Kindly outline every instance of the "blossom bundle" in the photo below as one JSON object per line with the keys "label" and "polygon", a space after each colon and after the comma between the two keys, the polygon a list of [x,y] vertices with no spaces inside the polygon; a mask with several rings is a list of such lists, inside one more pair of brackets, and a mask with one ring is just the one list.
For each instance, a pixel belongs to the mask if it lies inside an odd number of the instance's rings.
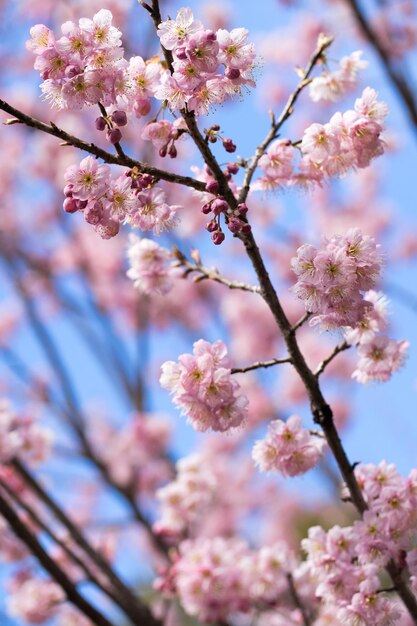
{"label": "blossom bundle", "polygon": [[252,454],[253,459],[262,471],[278,471],[284,476],[294,476],[303,474],[316,465],[322,456],[325,445],[324,439],[312,434],[306,429],[302,428],[301,418],[294,415],[285,422],[281,420],[275,420],[269,423],[267,436],[262,440],[256,441]]}
{"label": "blossom bundle", "polygon": [[99,165],[93,157],[89,156],[83,159],[79,165],[73,165],[68,168],[64,176],[66,182],[64,208],[68,212],[73,213],[79,211],[83,212],[85,220],[92,225],[102,238],[107,239],[116,235],[119,231],[121,222],[130,224],[134,228],[139,228],[145,231],[153,230],[157,235],[164,230],[171,228],[176,222],[176,213],[179,207],[168,205],[165,192],[160,188],[154,186],[154,181],[151,176],[136,174],[133,170],[114,179],[110,177],[111,171],[108,165]]}
{"label": "blossom bundle", "polygon": [[178,363],[169,360],[162,365],[160,381],[161,386],[172,393],[174,404],[180,407],[194,428],[199,431],[205,431],[209,429],[222,432],[238,426],[243,422],[247,414],[247,399],[239,393],[240,386],[232,377],[230,363],[225,345],[220,339],[212,344],[200,339],[193,345],[193,354],[184,354],[179,357]]}

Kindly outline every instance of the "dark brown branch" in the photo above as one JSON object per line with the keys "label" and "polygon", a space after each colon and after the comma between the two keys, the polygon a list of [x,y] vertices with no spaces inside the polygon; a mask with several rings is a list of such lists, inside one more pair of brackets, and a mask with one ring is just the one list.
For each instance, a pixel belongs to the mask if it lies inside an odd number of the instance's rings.
{"label": "dark brown branch", "polygon": [[75,585],[49,555],[32,532],[24,524],[4,497],[0,493],[0,514],[4,517],[11,527],[16,535],[28,548],[32,554],[36,557],[40,564],[51,576],[58,585],[62,588],[66,595],[68,600],[76,607],[97,626],[114,626],[109,620],[85,599],[78,591]]}
{"label": "dark brown branch", "polygon": [[66,528],[74,542],[78,545],[107,578],[113,586],[119,597],[119,602],[123,609],[133,620],[143,619],[145,623],[151,626],[159,626],[159,622],[154,619],[149,609],[138,600],[121,580],[101,554],[91,546],[82,533],[50,495],[46,492],[34,477],[25,467],[21,462],[16,460],[13,464],[14,469],[18,472],[25,482],[40,499],[50,510],[61,524]]}
{"label": "dark brown branch", "polygon": [[317,378],[323,373],[325,369],[333,360],[338,354],[350,348],[352,344],[348,344],[345,340],[344,342],[336,346],[330,355],[322,361],[321,361],[319,365],[314,373]]}
{"label": "dark brown branch", "polygon": [[295,606],[301,613],[303,621],[304,626],[311,626],[311,619],[301,599],[295,586],[294,580],[292,574],[288,572],[287,578],[290,594]]}
{"label": "dark brown branch", "polygon": [[159,179],[193,188],[200,191],[204,191],[205,187],[204,183],[195,179],[156,168],[148,164],[144,163],[132,158],[125,154],[112,154],[91,143],[82,140],[66,132],[58,127],[52,122],[48,125],[30,116],[25,114],[2,100],[0,100],[0,109],[11,115],[21,123],[63,140],[67,144],[87,152],[109,164],[114,164],[130,168],[137,167],[141,173],[149,174]]}
{"label": "dark brown branch", "polygon": [[346,0],[347,5],[349,6],[362,32],[377,54],[385,70],[387,75],[395,87],[408,113],[415,130],[417,131],[417,104],[415,96],[412,90],[400,68],[396,67],[388,51],[382,44],[377,34],[367,19],[357,0]]}
{"label": "dark brown branch", "polygon": [[217,282],[226,286],[230,289],[235,289],[260,294],[260,288],[255,285],[251,285],[240,281],[236,281],[228,279],[219,274],[217,268],[208,268],[203,265],[198,257],[198,253],[194,253],[196,259],[199,259],[194,262],[189,261],[183,253],[174,246],[174,255],[177,260],[178,266],[184,268],[186,275],[194,272],[199,275],[194,277],[194,282],[198,282],[207,279]]}
{"label": "dark brown branch", "polygon": [[292,363],[291,358],[283,358],[279,359],[278,358],[265,361],[259,361],[252,364],[246,367],[240,368],[232,368],[231,371],[232,374],[241,373],[245,373],[254,370],[264,368],[268,368],[278,364]]}
{"label": "dark brown branch", "polygon": [[319,61],[323,59],[324,52],[331,44],[334,39],[330,37],[320,36],[317,48],[304,71],[302,72],[301,79],[294,92],[290,95],[286,104],[277,121],[272,113],[271,118],[271,127],[267,135],[261,144],[257,147],[254,157],[250,160],[250,164],[247,168],[239,197],[239,202],[245,202],[249,192],[252,179],[258,165],[259,161],[269,146],[278,136],[279,131],[287,119],[292,115],[296,101],[303,90],[310,82],[309,78],[314,68]]}
{"label": "dark brown branch", "polygon": [[10,498],[15,501],[19,508],[25,511],[35,525],[54,541],[62,550],[86,575],[88,580],[94,584],[114,602],[119,605],[117,596],[114,595],[111,590],[105,587],[86,563],[62,540],[57,536],[54,532],[27,503],[1,479],[0,480],[0,485]]}

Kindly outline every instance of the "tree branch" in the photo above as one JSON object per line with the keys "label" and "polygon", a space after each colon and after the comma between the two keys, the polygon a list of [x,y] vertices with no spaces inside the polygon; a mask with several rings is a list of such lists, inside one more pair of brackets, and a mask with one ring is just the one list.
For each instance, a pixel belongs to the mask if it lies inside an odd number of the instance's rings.
{"label": "tree branch", "polygon": [[282,359],[275,358],[277,359],[272,359],[268,361],[259,361],[252,364],[246,367],[240,368],[232,368],[231,371],[232,374],[241,373],[245,373],[249,371],[258,369],[263,368],[268,368],[278,364],[292,363],[291,358],[280,358]]}
{"label": "tree branch", "polygon": [[29,127],[34,128],[43,132],[61,139],[66,143],[87,152],[109,164],[114,164],[130,168],[137,167],[141,173],[149,174],[158,179],[183,185],[201,191],[205,191],[205,183],[192,178],[159,169],[130,157],[124,153],[115,155],[110,153],[91,143],[82,140],[68,133],[61,129],[52,122],[48,125],[32,117],[25,114],[2,100],[0,100],[0,109],[14,116],[15,119]]}
{"label": "tree branch", "polygon": [[378,55],[388,77],[396,88],[404,106],[407,110],[411,121],[415,131],[417,131],[417,105],[414,93],[400,69],[395,67],[394,63],[388,52],[381,42],[378,36],[367,19],[357,0],[345,0],[347,4],[350,8],[363,34]]}
{"label": "tree branch", "polygon": [[[78,591],[75,585],[49,555],[32,532],[24,524],[4,497],[0,493],[0,514],[4,517],[11,527],[16,535],[28,548],[32,554],[36,557],[40,564],[52,577],[63,590],[65,592],[68,599],[76,607],[97,626],[114,626],[109,620],[86,600]],[[153,622],[149,622],[150,626],[153,626]]]}
{"label": "tree branch", "polygon": [[323,373],[325,369],[338,354],[350,348],[352,344],[348,344],[345,340],[344,342],[336,346],[330,355],[321,362],[314,373],[317,378]]}

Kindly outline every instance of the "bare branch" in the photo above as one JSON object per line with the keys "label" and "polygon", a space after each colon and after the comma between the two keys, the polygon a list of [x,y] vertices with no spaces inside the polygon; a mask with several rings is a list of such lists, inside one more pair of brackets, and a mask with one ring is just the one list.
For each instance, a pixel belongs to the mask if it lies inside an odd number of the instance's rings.
{"label": "bare branch", "polygon": [[310,81],[308,80],[310,75],[317,63],[321,60],[326,49],[332,44],[333,37],[321,37],[317,48],[305,69],[301,71],[301,78],[296,88],[289,98],[277,121],[272,113],[271,118],[271,125],[270,130],[261,144],[257,147],[254,157],[250,160],[250,164],[247,168],[239,197],[239,202],[245,202],[249,192],[252,179],[258,165],[259,161],[273,140],[277,138],[280,129],[287,119],[292,115],[297,98]]}
{"label": "bare branch", "polygon": [[333,360],[338,354],[350,348],[352,344],[350,344],[345,341],[344,342],[336,346],[330,355],[321,362],[318,367],[314,373],[314,375],[318,378],[325,369]]}
{"label": "bare branch", "polygon": [[268,368],[278,364],[292,363],[291,358],[287,357],[289,358],[272,359],[268,361],[259,361],[252,364],[246,367],[240,368],[232,368],[231,371],[232,374],[241,373],[245,373],[254,370],[264,368]]}
{"label": "bare branch", "polygon": [[177,259],[178,265],[186,270],[186,274],[195,272],[199,275],[194,277],[194,281],[197,282],[207,279],[217,282],[226,286],[231,289],[235,289],[260,294],[260,289],[257,285],[252,285],[242,282],[228,279],[219,274],[218,270],[215,268],[206,268],[201,262],[197,261],[194,263],[188,260],[183,253],[179,251],[175,246],[174,248],[174,254]]}
{"label": "bare branch", "polygon": [[141,173],[149,174],[158,179],[174,183],[193,188],[200,191],[204,191],[205,187],[205,183],[192,178],[159,169],[130,157],[122,152],[121,154],[112,154],[91,143],[82,140],[64,131],[51,122],[49,125],[23,113],[2,100],[0,100],[0,109],[14,116],[15,119],[29,127],[34,128],[43,132],[61,139],[67,144],[87,152],[109,164],[114,164],[130,168],[137,167]]}
{"label": "bare branch", "polygon": [[301,613],[303,621],[304,626],[311,626],[312,622],[310,616],[307,611],[301,599],[295,586],[294,580],[292,574],[288,572],[287,578],[290,594],[295,605]]}
{"label": "bare branch", "polygon": [[[32,532],[26,526],[4,497],[0,493],[0,513],[10,525],[16,535],[28,548],[32,554],[36,557],[40,564],[53,578],[61,587],[66,594],[69,601],[75,606],[97,626],[115,626],[109,620],[92,605],[79,593],[75,585],[68,577],[65,573],[49,555]],[[151,626],[159,624],[152,617],[152,621],[146,622]]]}
{"label": "bare branch", "polygon": [[388,51],[381,42],[377,34],[367,19],[357,0],[345,0],[347,4],[350,8],[362,32],[375,51],[378,55],[387,75],[395,87],[408,113],[415,130],[417,131],[417,104],[415,96],[400,67],[396,66]]}

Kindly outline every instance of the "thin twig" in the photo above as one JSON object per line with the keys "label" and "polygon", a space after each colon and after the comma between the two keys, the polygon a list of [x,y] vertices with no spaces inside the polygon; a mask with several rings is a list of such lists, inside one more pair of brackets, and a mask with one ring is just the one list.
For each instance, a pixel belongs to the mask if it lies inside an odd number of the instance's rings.
{"label": "thin twig", "polygon": [[288,572],[287,578],[290,594],[295,605],[301,613],[303,621],[304,626],[311,626],[311,620],[309,615],[306,609],[303,604],[296,588],[292,574]]}
{"label": "thin twig", "polygon": [[294,332],[298,330],[299,328],[303,326],[306,321],[311,317],[312,313],[307,311],[292,327],[292,331]]}
{"label": "thin twig", "polygon": [[290,357],[287,358],[273,359],[266,361],[259,361],[252,364],[246,367],[240,368],[232,368],[231,371],[232,374],[241,373],[245,373],[254,370],[264,368],[268,368],[278,364],[293,363]]}
{"label": "thin twig", "polygon": [[269,146],[277,137],[280,129],[287,119],[292,115],[297,98],[303,90],[309,83],[309,77],[317,63],[321,60],[326,49],[331,45],[333,38],[322,36],[319,42],[316,50],[310,59],[308,64],[301,75],[301,79],[293,93],[290,95],[286,104],[277,121],[272,113],[271,118],[271,126],[267,135],[261,144],[257,147],[254,157],[249,160],[251,164],[247,167],[239,198],[239,202],[245,202],[249,192],[252,179],[258,165],[259,161]]}
{"label": "thin twig", "polygon": [[406,79],[399,66],[396,66],[388,51],[383,45],[380,39],[363,12],[359,3],[355,0],[345,0],[347,4],[351,9],[356,20],[362,32],[377,54],[389,78],[397,90],[398,94],[407,110],[411,121],[417,132],[417,104],[415,96],[412,89]]}
{"label": "thin twig", "polygon": [[350,348],[352,344],[350,344],[345,341],[344,342],[336,346],[330,355],[322,361],[321,361],[319,365],[315,371],[314,374],[317,378],[323,373],[325,369],[333,360],[338,354]]}
{"label": "thin twig", "polygon": [[[62,588],[66,595],[68,600],[76,607],[97,626],[115,626],[109,620],[92,605],[79,593],[74,583],[70,580],[66,574],[49,555],[32,532],[26,526],[4,497],[0,494],[0,513],[10,525],[16,535],[28,548],[32,554],[36,557],[40,564],[53,578],[58,585]],[[149,626],[156,626],[156,622],[148,621]]]}
{"label": "thin twig", "polygon": [[89,153],[109,164],[114,164],[130,168],[137,167],[141,173],[149,174],[158,179],[183,185],[201,191],[205,191],[205,183],[192,178],[169,172],[157,168],[130,157],[125,154],[112,154],[104,150],[92,143],[87,142],[66,132],[57,126],[52,122],[48,125],[35,118],[25,114],[4,101],[0,99],[0,109],[14,116],[19,122],[48,134],[64,140],[65,143]]}

